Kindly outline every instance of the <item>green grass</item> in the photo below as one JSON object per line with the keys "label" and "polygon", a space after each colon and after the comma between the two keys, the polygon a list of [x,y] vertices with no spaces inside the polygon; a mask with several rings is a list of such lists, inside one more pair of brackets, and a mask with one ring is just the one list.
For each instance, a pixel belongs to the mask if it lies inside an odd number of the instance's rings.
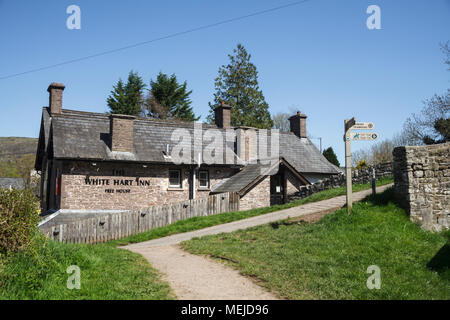
{"label": "green grass", "polygon": [[[211,226],[259,215],[310,202],[331,198],[345,193],[345,188],[338,188],[317,193],[309,197],[288,204],[239,212],[225,213],[207,217],[197,217],[175,223],[165,227],[155,229],[123,239],[97,245],[75,244],[66,244],[43,239],[37,240],[36,248],[30,252],[20,252],[7,256],[0,257],[0,299],[171,299],[173,296],[168,285],[161,280],[157,272],[140,255],[114,247],[120,245],[163,237],[172,234],[196,230]],[[80,267],[81,273],[81,290],[69,290],[66,285],[69,275],[65,270],[71,265],[76,265]],[[370,185],[354,185],[354,192],[370,188]],[[392,179],[377,181],[377,185],[391,183]]]}
{"label": "green grass", "polygon": [[[183,243],[184,248],[192,253],[210,255],[231,264],[243,274],[259,280],[260,283],[285,298],[292,299],[450,299],[450,249],[449,242],[450,232],[435,234],[423,230],[418,226],[410,222],[404,211],[393,200],[393,189],[391,188],[383,193],[355,204],[352,215],[348,216],[344,209],[323,217],[318,223],[304,223],[293,221],[283,221],[236,232],[194,239]],[[381,270],[381,289],[368,290],[366,283],[369,276],[366,272],[370,265],[378,265]]]}
{"label": "green grass", "polygon": [[[341,195],[345,195],[346,191],[345,187],[340,187],[319,192],[302,199],[285,204],[268,207],[260,208],[237,212],[230,212],[204,217],[196,217],[180,221],[166,226],[153,229],[148,231],[110,242],[107,244],[114,246],[119,246],[151,240],[175,234],[187,232],[201,229],[217,225],[231,222],[280,210],[297,206],[312,202],[329,199]],[[372,188],[370,184],[359,184],[353,186],[353,192],[356,192]],[[393,182],[393,178],[384,178],[377,181],[377,186],[385,185]]]}
{"label": "green grass", "polygon": [[[138,299],[168,299],[172,298],[169,286],[160,280],[159,274],[139,255],[125,250],[103,245],[67,244],[44,240],[40,240],[39,249],[33,254],[29,252],[18,252],[0,260],[0,299]],[[76,265],[80,267],[81,288],[70,290],[66,287],[69,275],[65,272],[70,265]]]}

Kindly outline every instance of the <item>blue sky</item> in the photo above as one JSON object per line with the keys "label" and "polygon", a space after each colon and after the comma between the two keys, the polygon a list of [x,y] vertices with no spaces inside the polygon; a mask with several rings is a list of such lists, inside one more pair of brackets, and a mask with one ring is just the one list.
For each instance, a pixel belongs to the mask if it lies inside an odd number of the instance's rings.
{"label": "blue sky", "polygon": [[[106,100],[113,85],[120,77],[125,78],[131,69],[136,71],[148,82],[160,72],[175,73],[180,80],[188,82],[195,113],[206,117],[213,96],[215,79],[219,67],[228,62],[227,55],[241,42],[252,55],[252,61],[258,68],[260,86],[273,114],[297,108],[308,115],[308,130],[311,135],[323,138],[324,147],[332,146],[343,164],[344,146],[342,140],[344,118],[355,116],[358,121],[373,121],[381,138],[389,138],[398,131],[409,114],[422,109],[422,101],[436,93],[443,93],[449,85],[449,74],[443,62],[444,57],[439,48],[439,43],[450,40],[450,0],[417,1],[395,0],[384,1],[376,0],[311,0],[300,5],[123,51],[16,77],[0,80],[0,136],[20,136],[37,137],[39,133],[41,107],[48,104],[47,86],[53,81],[65,83],[64,108],[101,112],[107,111]],[[0,0],[0,77],[54,64],[232,18],[289,3],[291,1],[259,0],[244,0],[146,1],[142,0],[116,1],[95,0],[11,1]],[[81,30],[66,29],[66,7],[76,3],[81,9]],[[369,30],[366,26],[366,8],[373,3],[381,8],[381,30]],[[371,142],[354,142],[353,150],[369,146]]]}

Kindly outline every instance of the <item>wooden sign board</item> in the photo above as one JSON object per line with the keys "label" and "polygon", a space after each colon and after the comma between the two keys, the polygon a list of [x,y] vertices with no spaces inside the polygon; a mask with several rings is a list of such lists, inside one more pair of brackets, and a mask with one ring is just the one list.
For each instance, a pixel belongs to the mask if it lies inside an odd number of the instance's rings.
{"label": "wooden sign board", "polygon": [[356,122],[351,128],[351,130],[369,130],[374,129],[374,124],[371,122]]}

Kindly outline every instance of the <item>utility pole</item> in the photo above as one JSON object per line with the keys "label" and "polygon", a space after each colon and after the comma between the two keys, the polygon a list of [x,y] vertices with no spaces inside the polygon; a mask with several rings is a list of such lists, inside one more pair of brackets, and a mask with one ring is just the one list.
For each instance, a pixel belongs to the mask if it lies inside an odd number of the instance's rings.
{"label": "utility pole", "polygon": [[317,138],[320,140],[320,153],[322,153],[322,137]]}
{"label": "utility pole", "polygon": [[320,145],[320,153],[322,153],[322,137],[319,137],[309,136],[309,139],[318,139],[320,142],[319,147]]}

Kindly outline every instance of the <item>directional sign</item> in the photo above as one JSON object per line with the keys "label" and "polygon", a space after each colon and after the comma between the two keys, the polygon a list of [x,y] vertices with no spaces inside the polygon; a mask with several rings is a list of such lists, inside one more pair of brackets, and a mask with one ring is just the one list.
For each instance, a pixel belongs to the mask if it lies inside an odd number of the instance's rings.
{"label": "directional sign", "polygon": [[368,140],[370,141],[377,140],[378,138],[378,134],[376,133],[365,133],[357,132],[353,132],[351,133],[350,134],[350,140],[359,141],[364,141]]}
{"label": "directional sign", "polygon": [[351,128],[351,130],[370,130],[374,128],[374,124],[371,122],[356,122]]}

